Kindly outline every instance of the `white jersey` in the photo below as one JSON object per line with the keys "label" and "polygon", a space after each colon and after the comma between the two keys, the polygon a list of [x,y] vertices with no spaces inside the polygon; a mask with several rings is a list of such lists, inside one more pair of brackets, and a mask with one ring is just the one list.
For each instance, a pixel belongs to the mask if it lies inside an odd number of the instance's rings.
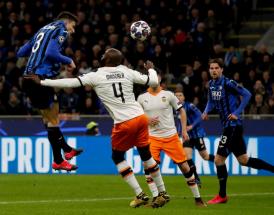
{"label": "white jersey", "polygon": [[92,86],[95,91],[105,106],[109,113],[113,119],[115,124],[123,122],[135,118],[145,113],[142,108],[138,102],[136,102],[135,97],[133,91],[133,83],[145,84],[149,83],[154,85],[158,83],[157,72],[153,69],[149,69],[149,75],[141,74],[140,72],[130,69],[125,66],[121,65],[116,67],[102,67],[97,70],[97,72],[91,72],[78,77],[79,78],[67,79],[51,80],[47,79],[41,81],[41,85],[47,86],[58,87],[77,87],[83,85],[87,85]]}
{"label": "white jersey", "polygon": [[161,90],[160,92],[156,94],[152,94],[149,92],[147,92],[139,96],[137,100],[140,103],[144,110],[146,115],[151,118],[158,117],[159,121],[158,125],[153,126],[149,126],[149,132],[150,136],[157,137],[168,137],[173,135],[177,133],[176,127],[175,126],[173,113],[173,109],[177,110],[181,108],[182,108],[182,106],[177,98],[173,93],[169,91]]}

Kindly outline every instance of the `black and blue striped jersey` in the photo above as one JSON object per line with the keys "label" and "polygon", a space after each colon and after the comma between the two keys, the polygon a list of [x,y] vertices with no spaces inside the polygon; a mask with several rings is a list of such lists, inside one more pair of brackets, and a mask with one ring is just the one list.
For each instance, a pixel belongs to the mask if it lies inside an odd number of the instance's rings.
{"label": "black and blue striped jersey", "polygon": [[17,54],[19,57],[28,56],[29,57],[24,74],[29,74],[33,73],[41,75],[47,77],[53,77],[59,74],[61,64],[69,64],[73,61],[71,59],[61,54],[62,50],[63,52],[64,43],[67,39],[68,33],[65,26],[64,21],[58,20],[47,25],[43,27],[34,35],[30,41],[20,48]]}
{"label": "black and blue striped jersey", "polygon": [[[233,80],[229,79],[222,75],[219,79],[210,81],[209,84],[208,96],[208,100],[206,108],[204,112],[206,114],[214,109],[219,113],[223,128],[224,127],[242,125],[242,121],[241,114],[248,103],[251,97],[251,93],[246,89]],[[236,120],[228,120],[228,116],[231,114],[237,115],[238,119]],[[239,97],[242,96],[242,99]]]}
{"label": "black and blue striped jersey", "polygon": [[[193,104],[188,102],[184,102],[182,105],[186,112],[187,118],[187,126],[193,125],[192,126],[193,128],[189,131],[188,132],[189,138],[192,139],[201,138],[206,136],[206,133],[204,129],[201,125],[201,111]],[[176,118],[176,126],[178,134],[181,135],[182,131],[181,123],[180,119],[180,115],[177,115]]]}

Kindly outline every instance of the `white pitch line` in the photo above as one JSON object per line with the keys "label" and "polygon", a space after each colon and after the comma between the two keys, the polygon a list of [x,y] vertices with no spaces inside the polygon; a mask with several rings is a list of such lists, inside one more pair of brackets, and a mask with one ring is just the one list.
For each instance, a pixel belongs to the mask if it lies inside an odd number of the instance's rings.
{"label": "white pitch line", "polygon": [[[36,200],[18,201],[0,201],[0,205],[19,204],[35,204],[50,203],[69,202],[89,202],[108,201],[129,200],[133,198],[132,197],[119,197],[115,198],[103,198],[85,199],[65,199],[47,200]],[[252,193],[234,194],[228,194],[228,196],[269,196],[274,195],[274,192],[267,192],[263,193]],[[170,196],[173,198],[193,198],[190,196]],[[204,195],[201,197],[212,197],[215,195]]]}

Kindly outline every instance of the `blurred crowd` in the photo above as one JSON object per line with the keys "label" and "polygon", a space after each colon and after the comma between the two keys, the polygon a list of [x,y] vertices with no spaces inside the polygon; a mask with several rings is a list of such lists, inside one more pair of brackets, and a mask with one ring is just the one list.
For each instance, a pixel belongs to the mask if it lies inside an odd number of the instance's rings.
{"label": "blurred crowd", "polygon": [[[161,87],[176,90],[183,90],[187,99],[203,110],[207,99],[207,92],[209,77],[207,59],[219,57],[224,59],[225,65],[224,73],[244,86],[252,92],[253,96],[246,113],[253,114],[274,114],[274,57],[264,45],[258,51],[254,50],[252,44],[243,50],[239,50],[234,42],[229,40],[228,35],[232,32],[237,34],[242,22],[248,20],[251,12],[251,1],[245,0],[138,0],[60,0],[56,1],[50,0],[19,0],[5,0],[0,2],[0,115],[38,114],[22,90],[22,76],[27,59],[16,59],[16,52],[21,45],[31,38],[38,29],[54,20],[58,13],[65,10],[75,13],[79,19],[75,34],[68,39],[64,54],[73,58],[78,68],[70,74],[64,65],[61,70],[60,77],[72,77],[89,72],[98,67],[102,54],[106,48],[111,47],[117,48],[122,51],[125,57],[125,65],[140,71],[144,70],[143,64],[146,59],[152,60],[163,78]],[[69,89],[56,91],[59,97],[61,113],[102,114],[107,113],[91,87],[86,87],[82,89]],[[131,23],[138,20],[146,20],[152,28],[152,35],[144,42],[135,41],[128,36]]]}

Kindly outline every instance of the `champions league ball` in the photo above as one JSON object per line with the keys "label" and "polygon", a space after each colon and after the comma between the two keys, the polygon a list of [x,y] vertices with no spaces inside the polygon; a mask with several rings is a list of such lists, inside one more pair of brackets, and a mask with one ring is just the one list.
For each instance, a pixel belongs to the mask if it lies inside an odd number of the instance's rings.
{"label": "champions league ball", "polygon": [[144,21],[139,21],[132,23],[132,24],[130,28],[130,34],[133,39],[137,40],[142,41],[146,40],[149,35],[150,35],[151,31],[151,30],[148,24]]}

